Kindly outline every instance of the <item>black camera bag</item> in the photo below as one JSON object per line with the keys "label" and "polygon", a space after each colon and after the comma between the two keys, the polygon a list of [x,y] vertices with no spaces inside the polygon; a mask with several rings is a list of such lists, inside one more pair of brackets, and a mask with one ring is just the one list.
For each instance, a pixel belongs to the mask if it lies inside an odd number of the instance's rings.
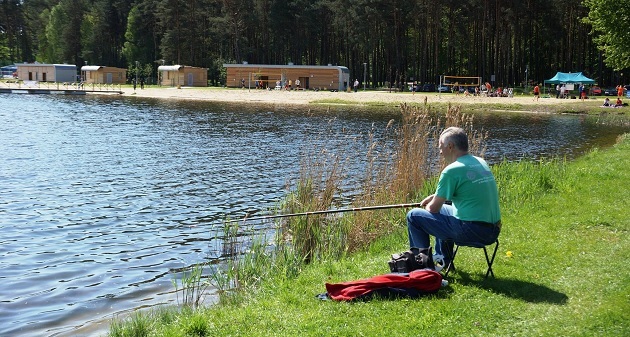
{"label": "black camera bag", "polygon": [[432,247],[424,248],[417,248],[413,247],[408,251],[396,254],[392,254],[392,259],[388,262],[391,272],[400,273],[408,273],[414,270],[421,269],[427,269],[435,270],[432,252]]}

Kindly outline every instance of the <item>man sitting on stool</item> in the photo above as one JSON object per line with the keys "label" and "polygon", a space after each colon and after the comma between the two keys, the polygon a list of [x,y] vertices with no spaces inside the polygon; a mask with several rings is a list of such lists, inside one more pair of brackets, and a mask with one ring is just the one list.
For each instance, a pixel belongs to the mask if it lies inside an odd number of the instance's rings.
{"label": "man sitting on stool", "polygon": [[[441,173],[435,194],[426,197],[421,203],[424,208],[414,208],[407,213],[407,222],[410,247],[426,248],[430,246],[429,234],[436,237],[435,249],[436,254],[444,256],[444,267],[448,266],[453,255],[453,244],[478,244],[489,245],[496,241],[501,229],[501,220],[497,185],[494,177],[487,163],[481,158],[468,154],[468,139],[464,130],[456,127],[450,127],[442,132],[439,139],[439,150],[448,165]],[[452,205],[444,204],[448,200],[452,200]]]}

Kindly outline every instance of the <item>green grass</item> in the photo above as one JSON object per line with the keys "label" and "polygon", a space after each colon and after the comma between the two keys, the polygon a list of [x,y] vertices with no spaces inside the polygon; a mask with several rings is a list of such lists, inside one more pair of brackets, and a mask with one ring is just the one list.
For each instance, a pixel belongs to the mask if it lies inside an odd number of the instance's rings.
{"label": "green grass", "polygon": [[573,162],[558,160],[499,164],[494,167],[502,197],[503,229],[499,251],[493,268],[497,278],[484,280],[485,263],[481,249],[462,248],[458,256],[458,269],[449,275],[450,284],[436,294],[417,300],[374,300],[369,302],[349,303],[316,300],[315,295],[325,291],[324,283],[349,281],[386,273],[389,255],[406,249],[407,239],[403,224],[393,233],[376,241],[367,249],[338,260],[321,260],[305,266],[297,276],[276,275],[264,280],[258,287],[240,295],[242,299],[229,304],[194,310],[185,309],[180,316],[170,311],[157,311],[131,318],[126,324],[116,323],[110,336],[411,336],[420,335],[445,336],[630,336],[630,280],[628,251],[630,247],[628,210],[630,203],[627,186],[630,178],[630,136],[626,135],[614,148],[594,151]]}

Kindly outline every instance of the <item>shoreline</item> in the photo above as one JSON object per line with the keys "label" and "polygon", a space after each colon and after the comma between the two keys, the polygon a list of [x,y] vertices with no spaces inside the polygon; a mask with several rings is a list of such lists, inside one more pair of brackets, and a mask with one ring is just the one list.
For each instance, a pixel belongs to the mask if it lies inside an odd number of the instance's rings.
{"label": "shoreline", "polygon": [[[200,88],[194,87],[183,87],[179,89],[172,87],[156,87],[152,86],[144,89],[125,87],[120,88],[124,96],[162,99],[171,100],[193,100],[232,103],[272,104],[283,105],[299,105],[322,104],[337,105],[396,106],[402,103],[415,104],[425,104],[489,105],[493,110],[506,111],[561,112],[562,110],[580,112],[587,112],[594,108],[598,108],[604,97],[598,96],[582,101],[578,99],[572,99],[540,98],[538,102],[530,95],[516,95],[512,97],[479,97],[451,94],[442,94],[433,92],[405,93],[382,91],[337,92],[302,90],[298,91],[242,89],[209,87]],[[87,94],[109,94],[107,93],[91,93]]]}

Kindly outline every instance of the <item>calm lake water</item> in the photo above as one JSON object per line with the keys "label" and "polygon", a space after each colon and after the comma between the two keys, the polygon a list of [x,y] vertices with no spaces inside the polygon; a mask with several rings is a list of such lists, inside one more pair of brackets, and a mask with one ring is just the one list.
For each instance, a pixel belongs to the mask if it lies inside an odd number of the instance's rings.
{"label": "calm lake water", "polygon": [[[177,303],[172,283],[173,271],[220,256],[219,224],[224,217],[240,218],[248,211],[264,211],[274,206],[285,194],[287,181],[298,176],[302,155],[317,143],[363,154],[369,129],[383,130],[391,118],[397,118],[396,111],[376,111],[345,107],[321,108],[234,105],[203,102],[171,102],[131,97],[78,97],[47,95],[0,95],[0,303],[0,336],[85,336],[107,332],[108,319],[135,309]],[[486,157],[490,160],[548,157],[556,155],[574,157],[593,147],[613,145],[617,135],[628,130],[618,127],[602,126],[585,117],[502,113],[478,115],[476,125],[490,132]],[[357,155],[357,160],[348,170],[360,170],[363,160]]]}

